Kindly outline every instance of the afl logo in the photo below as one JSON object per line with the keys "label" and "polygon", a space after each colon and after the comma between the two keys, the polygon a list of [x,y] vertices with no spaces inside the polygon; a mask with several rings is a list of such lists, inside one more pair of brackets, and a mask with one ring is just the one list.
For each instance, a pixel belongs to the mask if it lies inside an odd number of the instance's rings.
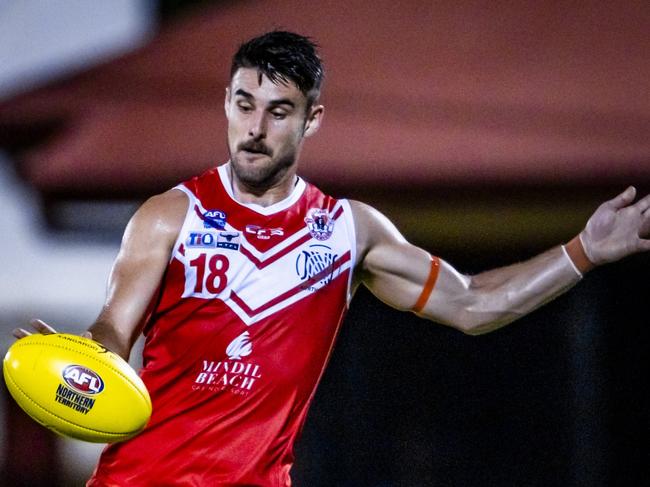
{"label": "afl logo", "polygon": [[79,365],[69,365],[63,370],[62,375],[65,382],[68,386],[82,394],[93,395],[100,393],[104,388],[104,382],[98,374],[90,369]]}
{"label": "afl logo", "polygon": [[205,228],[225,229],[226,221],[226,214],[222,211],[216,209],[208,210],[203,214],[204,229]]}

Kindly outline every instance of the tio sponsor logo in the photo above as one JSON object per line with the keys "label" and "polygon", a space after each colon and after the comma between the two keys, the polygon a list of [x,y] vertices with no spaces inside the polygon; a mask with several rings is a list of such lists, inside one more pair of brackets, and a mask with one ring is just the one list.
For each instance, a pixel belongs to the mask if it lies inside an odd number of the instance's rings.
{"label": "tio sponsor logo", "polygon": [[99,394],[104,388],[104,383],[99,374],[85,367],[78,365],[69,365],[63,370],[62,375],[63,379],[67,385],[77,392],[88,395],[92,395]]}

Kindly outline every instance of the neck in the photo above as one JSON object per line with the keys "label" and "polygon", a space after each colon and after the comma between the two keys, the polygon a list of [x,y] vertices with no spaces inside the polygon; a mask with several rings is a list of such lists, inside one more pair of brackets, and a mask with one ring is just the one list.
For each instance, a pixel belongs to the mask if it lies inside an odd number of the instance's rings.
{"label": "neck", "polygon": [[295,172],[295,168],[291,168],[275,183],[269,186],[257,187],[249,185],[237,178],[230,163],[227,164],[227,173],[232,189],[233,195],[238,202],[245,204],[255,204],[264,207],[270,206],[289,197],[298,182],[298,178]]}

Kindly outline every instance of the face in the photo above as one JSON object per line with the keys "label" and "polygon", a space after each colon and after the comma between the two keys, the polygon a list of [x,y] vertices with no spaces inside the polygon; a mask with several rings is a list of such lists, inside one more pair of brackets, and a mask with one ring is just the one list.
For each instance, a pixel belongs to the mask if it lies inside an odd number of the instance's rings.
{"label": "face", "polygon": [[307,106],[307,97],[292,83],[274,83],[253,68],[240,68],[233,77],[226,91],[225,110],[228,123],[228,144],[232,169],[236,178],[243,183],[252,188],[266,189],[280,183],[287,178],[293,177],[297,160],[304,138],[317,131],[323,111],[323,106]]}

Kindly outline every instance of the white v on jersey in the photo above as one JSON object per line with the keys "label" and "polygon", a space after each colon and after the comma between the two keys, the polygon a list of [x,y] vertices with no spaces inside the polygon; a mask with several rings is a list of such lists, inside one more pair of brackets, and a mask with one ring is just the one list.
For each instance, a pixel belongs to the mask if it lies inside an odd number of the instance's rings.
{"label": "white v on jersey", "polygon": [[[183,263],[185,270],[185,284],[183,296],[210,299],[222,299],[248,326],[308,296],[353,266],[355,247],[349,242],[354,240],[354,229],[348,202],[344,200],[333,202],[331,208],[310,207],[298,226],[263,226],[242,222],[238,228],[225,211],[217,208],[205,208],[191,190],[182,185],[177,187],[188,195],[190,202],[189,210],[176,244],[173,258]],[[307,184],[300,179],[293,192],[286,200],[268,208],[251,205],[245,207],[267,218],[285,212],[295,204],[305,192]],[[219,172],[222,185],[229,188],[224,165]],[[206,215],[218,215],[214,219]]]}

